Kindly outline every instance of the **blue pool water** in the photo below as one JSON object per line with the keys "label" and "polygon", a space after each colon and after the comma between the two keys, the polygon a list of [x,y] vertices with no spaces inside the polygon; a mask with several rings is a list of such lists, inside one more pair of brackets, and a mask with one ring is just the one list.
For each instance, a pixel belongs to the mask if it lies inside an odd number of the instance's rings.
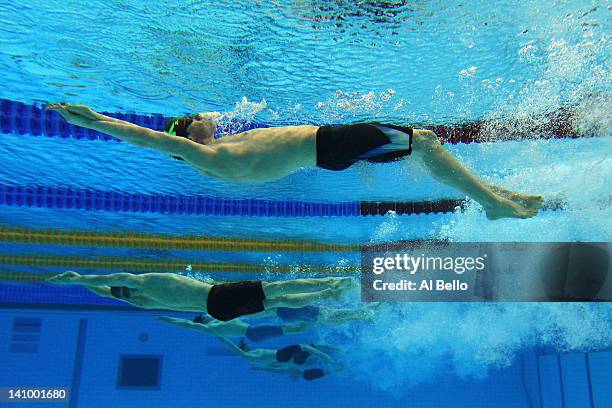
{"label": "blue pool water", "polygon": [[[344,370],[314,382],[296,381],[282,375],[250,370],[247,363],[231,355],[211,336],[162,324],[155,317],[169,312],[130,308],[118,301],[99,298],[81,288],[41,284],[41,277],[71,268],[83,273],[116,273],[122,264],[100,262],[106,259],[134,261],[126,269],[146,261],[158,268],[173,260],[179,263],[165,269],[200,279],[282,279],[315,275],[306,265],[347,268],[360,264],[356,250],[250,250],[245,243],[256,241],[314,241],[330,244],[353,245],[408,240],[439,239],[461,242],[609,242],[612,235],[610,85],[610,7],[605,1],[395,2],[294,1],[290,2],[88,1],[8,1],[0,4],[0,72],[2,79],[0,124],[0,191],[0,386],[69,387],[73,396],[69,403],[18,404],[10,406],[127,407],[241,407],[245,406],[390,407],[612,407],[612,307],[605,303],[488,303],[383,303],[374,321],[322,327],[263,344],[270,348],[297,342],[333,344]],[[19,131],[16,121],[48,101],[84,103],[99,111],[164,116],[218,110],[224,134],[254,126],[345,123],[372,121],[460,127],[479,120],[488,143],[446,144],[447,149],[488,182],[519,191],[543,194],[548,201],[563,202],[561,211],[546,210],[533,219],[487,221],[477,204],[468,201],[465,211],[403,215],[392,212],[379,216],[302,214],[298,216],[268,216],[289,201],[320,208],[337,204],[464,199],[458,192],[437,183],[411,160],[381,165],[358,165],[340,173],[305,168],[275,182],[248,184],[210,180],[183,163],[122,142]],[[267,202],[254,216],[228,216],[219,203],[206,216],[172,211],[149,212],[63,208],[40,198],[44,188],[104,194],[206,198],[216,202]],[[83,233],[222,238],[242,242],[231,250],[119,245],[83,243],[75,237]],[[143,356],[159,363],[155,389],[121,388],[120,375],[129,356]],[[551,120],[547,112],[572,111],[569,125],[579,138],[551,138],[547,132],[525,132]],[[258,264],[260,272],[213,273],[190,266],[199,263]],[[33,237],[39,231],[70,234],[72,239],[55,244]],[[29,205],[18,205],[8,198],[16,187],[32,193]],[[16,243],[10,232],[17,227],[30,232],[30,241]],[[341,301],[344,307],[359,306],[358,293]]]}

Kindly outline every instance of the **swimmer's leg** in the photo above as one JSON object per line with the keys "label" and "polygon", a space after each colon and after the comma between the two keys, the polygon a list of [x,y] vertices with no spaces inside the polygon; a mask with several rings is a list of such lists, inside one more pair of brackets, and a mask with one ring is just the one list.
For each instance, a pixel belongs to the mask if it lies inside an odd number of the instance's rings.
{"label": "swimmer's leg", "polygon": [[434,132],[427,130],[415,130],[413,138],[413,154],[421,159],[425,166],[436,180],[455,188],[480,203],[484,208],[489,219],[496,219],[509,217],[514,218],[529,218],[537,215],[537,210],[507,199],[495,193],[490,187],[471,172],[442,147]]}
{"label": "swimmer's leg", "polygon": [[325,289],[321,291],[297,294],[291,294],[283,295],[271,298],[267,297],[264,301],[264,306],[266,309],[271,308],[283,307],[290,308],[301,308],[317,302],[333,299],[334,300],[338,300],[343,293],[343,289]]}
{"label": "swimmer's leg", "polygon": [[262,288],[267,298],[272,298],[284,295],[293,294],[298,294],[315,291],[321,291],[325,289],[347,289],[351,287],[354,279],[346,277],[329,277],[331,278],[311,279],[297,279],[282,281],[262,282]]}
{"label": "swimmer's leg", "polygon": [[325,307],[319,307],[319,315],[317,321],[320,323],[338,325],[348,323],[352,321],[368,321],[373,319],[376,315],[376,310],[380,307],[381,303],[377,302],[364,307],[345,309],[341,309]]}
{"label": "swimmer's leg", "polygon": [[281,326],[284,334],[293,334],[300,333],[314,326],[314,322],[298,322],[296,323],[284,324]]}

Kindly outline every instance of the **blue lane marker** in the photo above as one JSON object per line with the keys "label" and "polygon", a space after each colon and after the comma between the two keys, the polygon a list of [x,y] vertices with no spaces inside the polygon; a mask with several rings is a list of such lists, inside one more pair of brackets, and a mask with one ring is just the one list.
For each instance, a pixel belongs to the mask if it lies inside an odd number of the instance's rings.
{"label": "blue lane marker", "polygon": [[0,205],[57,209],[74,209],[90,211],[100,211],[146,213],[181,214],[229,216],[265,216],[288,217],[319,216],[360,216],[360,202],[327,203],[255,199],[231,199],[202,196],[154,195],[85,189],[77,189],[69,187],[23,186],[0,185]]}

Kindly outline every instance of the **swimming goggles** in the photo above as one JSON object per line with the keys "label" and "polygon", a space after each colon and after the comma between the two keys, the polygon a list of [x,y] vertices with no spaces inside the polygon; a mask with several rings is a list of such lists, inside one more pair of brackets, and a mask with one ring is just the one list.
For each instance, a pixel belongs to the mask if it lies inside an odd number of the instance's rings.
{"label": "swimming goggles", "polygon": [[192,117],[185,120],[185,118],[179,118],[172,121],[167,131],[168,134],[176,136],[186,137],[188,134],[187,129],[193,121]]}
{"label": "swimming goggles", "polygon": [[169,128],[167,132],[168,134],[176,136],[175,126],[178,124],[179,120],[180,119],[177,119],[172,121]]}

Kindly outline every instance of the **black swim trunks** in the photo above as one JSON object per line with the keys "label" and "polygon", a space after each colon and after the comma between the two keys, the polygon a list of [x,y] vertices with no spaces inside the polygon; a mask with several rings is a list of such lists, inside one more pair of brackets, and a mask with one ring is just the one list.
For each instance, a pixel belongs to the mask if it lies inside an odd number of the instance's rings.
{"label": "black swim trunks", "polygon": [[276,351],[276,360],[279,362],[288,362],[291,360],[298,365],[304,364],[310,355],[308,351],[302,349],[301,345],[292,345]]}
{"label": "black swim trunks", "polygon": [[119,287],[117,286],[114,286],[110,287],[110,292],[112,296],[118,299],[126,300],[130,298],[130,288],[128,287],[123,286]]}
{"label": "black swim trunks", "polygon": [[214,318],[221,321],[228,321],[244,315],[259,313],[264,310],[264,306],[263,302],[266,298],[263,290],[261,281],[240,281],[242,282],[226,283],[213,286],[208,294],[207,307],[208,314]]}
{"label": "black swim trunks", "polygon": [[360,160],[365,160],[376,163],[381,163],[394,161],[411,154],[412,148],[413,128],[375,123],[358,124],[337,126],[323,126],[318,129],[316,137],[317,166],[330,170],[337,171],[343,170]]}

